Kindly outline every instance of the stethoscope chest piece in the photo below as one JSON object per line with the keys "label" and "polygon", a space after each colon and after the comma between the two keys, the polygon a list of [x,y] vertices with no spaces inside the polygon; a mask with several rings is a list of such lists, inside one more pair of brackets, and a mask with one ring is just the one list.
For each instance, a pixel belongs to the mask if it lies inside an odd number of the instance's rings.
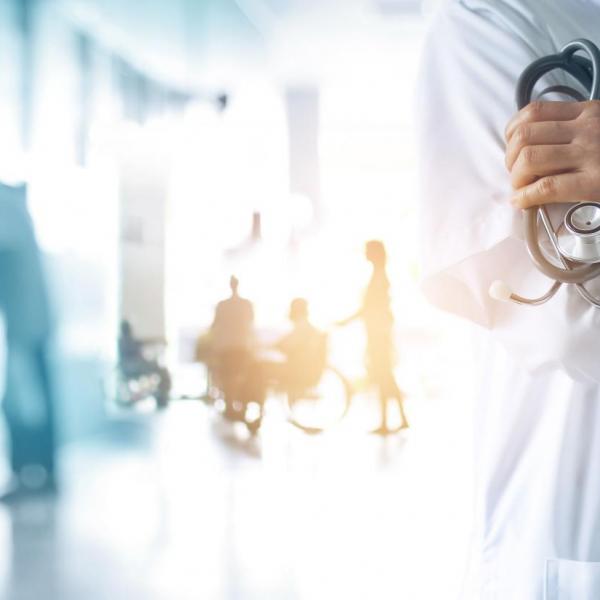
{"label": "stethoscope chest piece", "polygon": [[571,207],[564,216],[564,226],[559,233],[558,238],[559,250],[564,257],[572,261],[590,264],[600,262],[600,203],[594,202],[582,202]]}

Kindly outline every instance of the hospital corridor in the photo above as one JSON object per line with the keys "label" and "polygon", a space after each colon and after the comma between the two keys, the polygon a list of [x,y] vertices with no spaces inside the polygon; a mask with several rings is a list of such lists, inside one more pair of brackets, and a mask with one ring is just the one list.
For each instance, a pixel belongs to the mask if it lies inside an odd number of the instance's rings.
{"label": "hospital corridor", "polygon": [[0,600],[598,600],[600,596],[600,286],[600,0],[194,0],[0,0]]}

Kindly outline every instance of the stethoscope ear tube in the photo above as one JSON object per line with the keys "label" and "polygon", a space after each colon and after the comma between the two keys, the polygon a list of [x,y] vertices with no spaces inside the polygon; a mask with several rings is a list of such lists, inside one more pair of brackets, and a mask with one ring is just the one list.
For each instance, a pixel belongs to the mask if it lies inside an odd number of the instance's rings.
{"label": "stethoscope ear tube", "polygon": [[[534,87],[541,78],[552,70],[561,69],[573,76],[589,92],[589,100],[600,99],[600,52],[594,43],[584,39],[577,39],[564,46],[560,53],[540,58],[527,67],[522,73],[518,80],[516,88],[516,103],[519,110],[528,105],[531,101]],[[575,55],[579,50],[586,53],[588,58]]]}

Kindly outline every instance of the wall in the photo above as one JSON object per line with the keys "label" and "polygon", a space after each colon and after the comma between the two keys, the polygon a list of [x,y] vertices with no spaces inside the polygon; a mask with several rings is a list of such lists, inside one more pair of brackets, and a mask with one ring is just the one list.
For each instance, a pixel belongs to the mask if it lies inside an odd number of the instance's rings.
{"label": "wall", "polygon": [[165,311],[165,245],[169,180],[169,156],[165,144],[160,144],[160,132],[150,131],[137,131],[130,136],[126,154],[122,155],[119,161],[120,243],[120,315],[131,322],[137,335],[143,338],[166,338]]}

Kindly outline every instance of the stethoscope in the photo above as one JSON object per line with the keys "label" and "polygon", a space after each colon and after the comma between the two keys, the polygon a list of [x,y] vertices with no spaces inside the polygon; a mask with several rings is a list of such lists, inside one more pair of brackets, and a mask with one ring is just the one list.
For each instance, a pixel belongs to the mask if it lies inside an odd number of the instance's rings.
{"label": "stethoscope", "polygon": [[[495,280],[488,291],[494,299],[529,305],[539,305],[551,300],[563,283],[574,285],[581,296],[593,305],[600,308],[600,299],[591,295],[584,285],[588,281],[600,276],[600,202],[582,202],[573,205],[566,213],[561,224],[554,228],[546,206],[533,207],[523,210],[525,243],[532,262],[539,271],[555,282],[545,294],[537,298],[527,298],[513,293],[505,282]],[[600,51],[594,43],[582,38],[569,43],[557,54],[538,59],[526,68],[518,80],[516,94],[517,105],[520,110],[530,103],[535,85],[546,74],[555,69],[562,69],[577,79],[589,93],[589,100],[600,99]],[[554,85],[543,90],[539,96],[554,92],[565,94],[577,101],[586,101],[585,97],[576,89],[563,85]],[[539,223],[547,236],[547,244],[542,246],[539,237]],[[581,51],[587,54],[587,58],[576,54]]]}

